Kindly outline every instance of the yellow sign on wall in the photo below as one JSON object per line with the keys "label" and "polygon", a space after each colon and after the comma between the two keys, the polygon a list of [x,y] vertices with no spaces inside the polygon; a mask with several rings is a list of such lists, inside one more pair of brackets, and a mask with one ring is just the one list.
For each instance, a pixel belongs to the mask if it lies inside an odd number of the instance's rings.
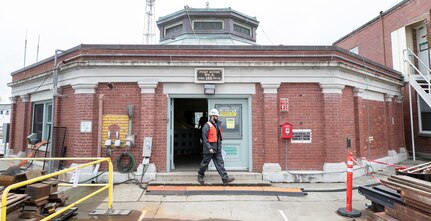
{"label": "yellow sign on wall", "polygon": [[124,146],[128,132],[128,119],[128,115],[103,115],[102,120],[102,147],[105,147],[105,142],[108,138],[108,130],[110,133],[110,138],[112,142],[113,145],[116,139],[116,133],[118,130],[119,134],[119,138],[117,139],[121,140],[121,147],[125,147]]}

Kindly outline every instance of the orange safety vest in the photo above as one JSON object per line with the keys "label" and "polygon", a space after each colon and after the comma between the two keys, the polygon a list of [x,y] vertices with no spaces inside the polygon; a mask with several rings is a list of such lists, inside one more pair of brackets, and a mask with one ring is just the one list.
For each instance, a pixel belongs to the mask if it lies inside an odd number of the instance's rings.
{"label": "orange safety vest", "polygon": [[[208,142],[213,143],[218,141],[217,133],[216,128],[212,123],[208,121],[207,124],[208,124],[210,128],[208,132]],[[220,132],[221,134],[222,130],[220,127]]]}

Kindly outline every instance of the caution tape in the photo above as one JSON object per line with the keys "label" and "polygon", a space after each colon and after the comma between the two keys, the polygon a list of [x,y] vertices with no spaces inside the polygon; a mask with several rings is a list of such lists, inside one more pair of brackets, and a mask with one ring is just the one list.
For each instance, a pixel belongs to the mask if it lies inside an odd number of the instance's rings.
{"label": "caution tape", "polygon": [[398,170],[400,169],[404,169],[408,167],[404,166],[393,164],[382,162],[374,160],[369,160],[365,157],[363,157],[361,158],[369,162],[372,162],[380,164],[385,165],[392,167],[396,167],[394,168]]}
{"label": "caution tape", "polygon": [[380,179],[375,176],[370,172],[365,167],[360,164],[352,157],[352,159],[351,157],[352,161],[360,167],[363,168],[366,173],[371,176],[379,183],[382,185],[383,185],[387,186],[383,183],[382,183]]}

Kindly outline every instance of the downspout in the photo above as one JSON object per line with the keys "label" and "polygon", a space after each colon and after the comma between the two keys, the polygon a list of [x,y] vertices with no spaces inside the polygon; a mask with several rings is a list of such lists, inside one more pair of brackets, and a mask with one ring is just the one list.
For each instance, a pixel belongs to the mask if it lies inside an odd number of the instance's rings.
{"label": "downspout", "polygon": [[103,108],[104,94],[100,94],[99,97],[99,104],[98,121],[98,136],[97,153],[97,157],[101,157],[101,153],[102,135],[102,128]]}
{"label": "downspout", "polygon": [[386,55],[385,39],[385,33],[384,24],[383,15],[383,11],[380,11],[381,26],[382,28],[382,35],[383,51],[384,65],[387,66]]}

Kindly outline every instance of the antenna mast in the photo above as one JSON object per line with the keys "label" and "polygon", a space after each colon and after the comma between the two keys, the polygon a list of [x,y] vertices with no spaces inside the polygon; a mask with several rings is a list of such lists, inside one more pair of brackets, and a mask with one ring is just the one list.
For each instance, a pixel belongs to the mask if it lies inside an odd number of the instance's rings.
{"label": "antenna mast", "polygon": [[143,43],[146,44],[154,44],[155,30],[154,23],[155,25],[155,18],[154,20],[155,12],[155,0],[146,0],[145,15],[144,24]]}

